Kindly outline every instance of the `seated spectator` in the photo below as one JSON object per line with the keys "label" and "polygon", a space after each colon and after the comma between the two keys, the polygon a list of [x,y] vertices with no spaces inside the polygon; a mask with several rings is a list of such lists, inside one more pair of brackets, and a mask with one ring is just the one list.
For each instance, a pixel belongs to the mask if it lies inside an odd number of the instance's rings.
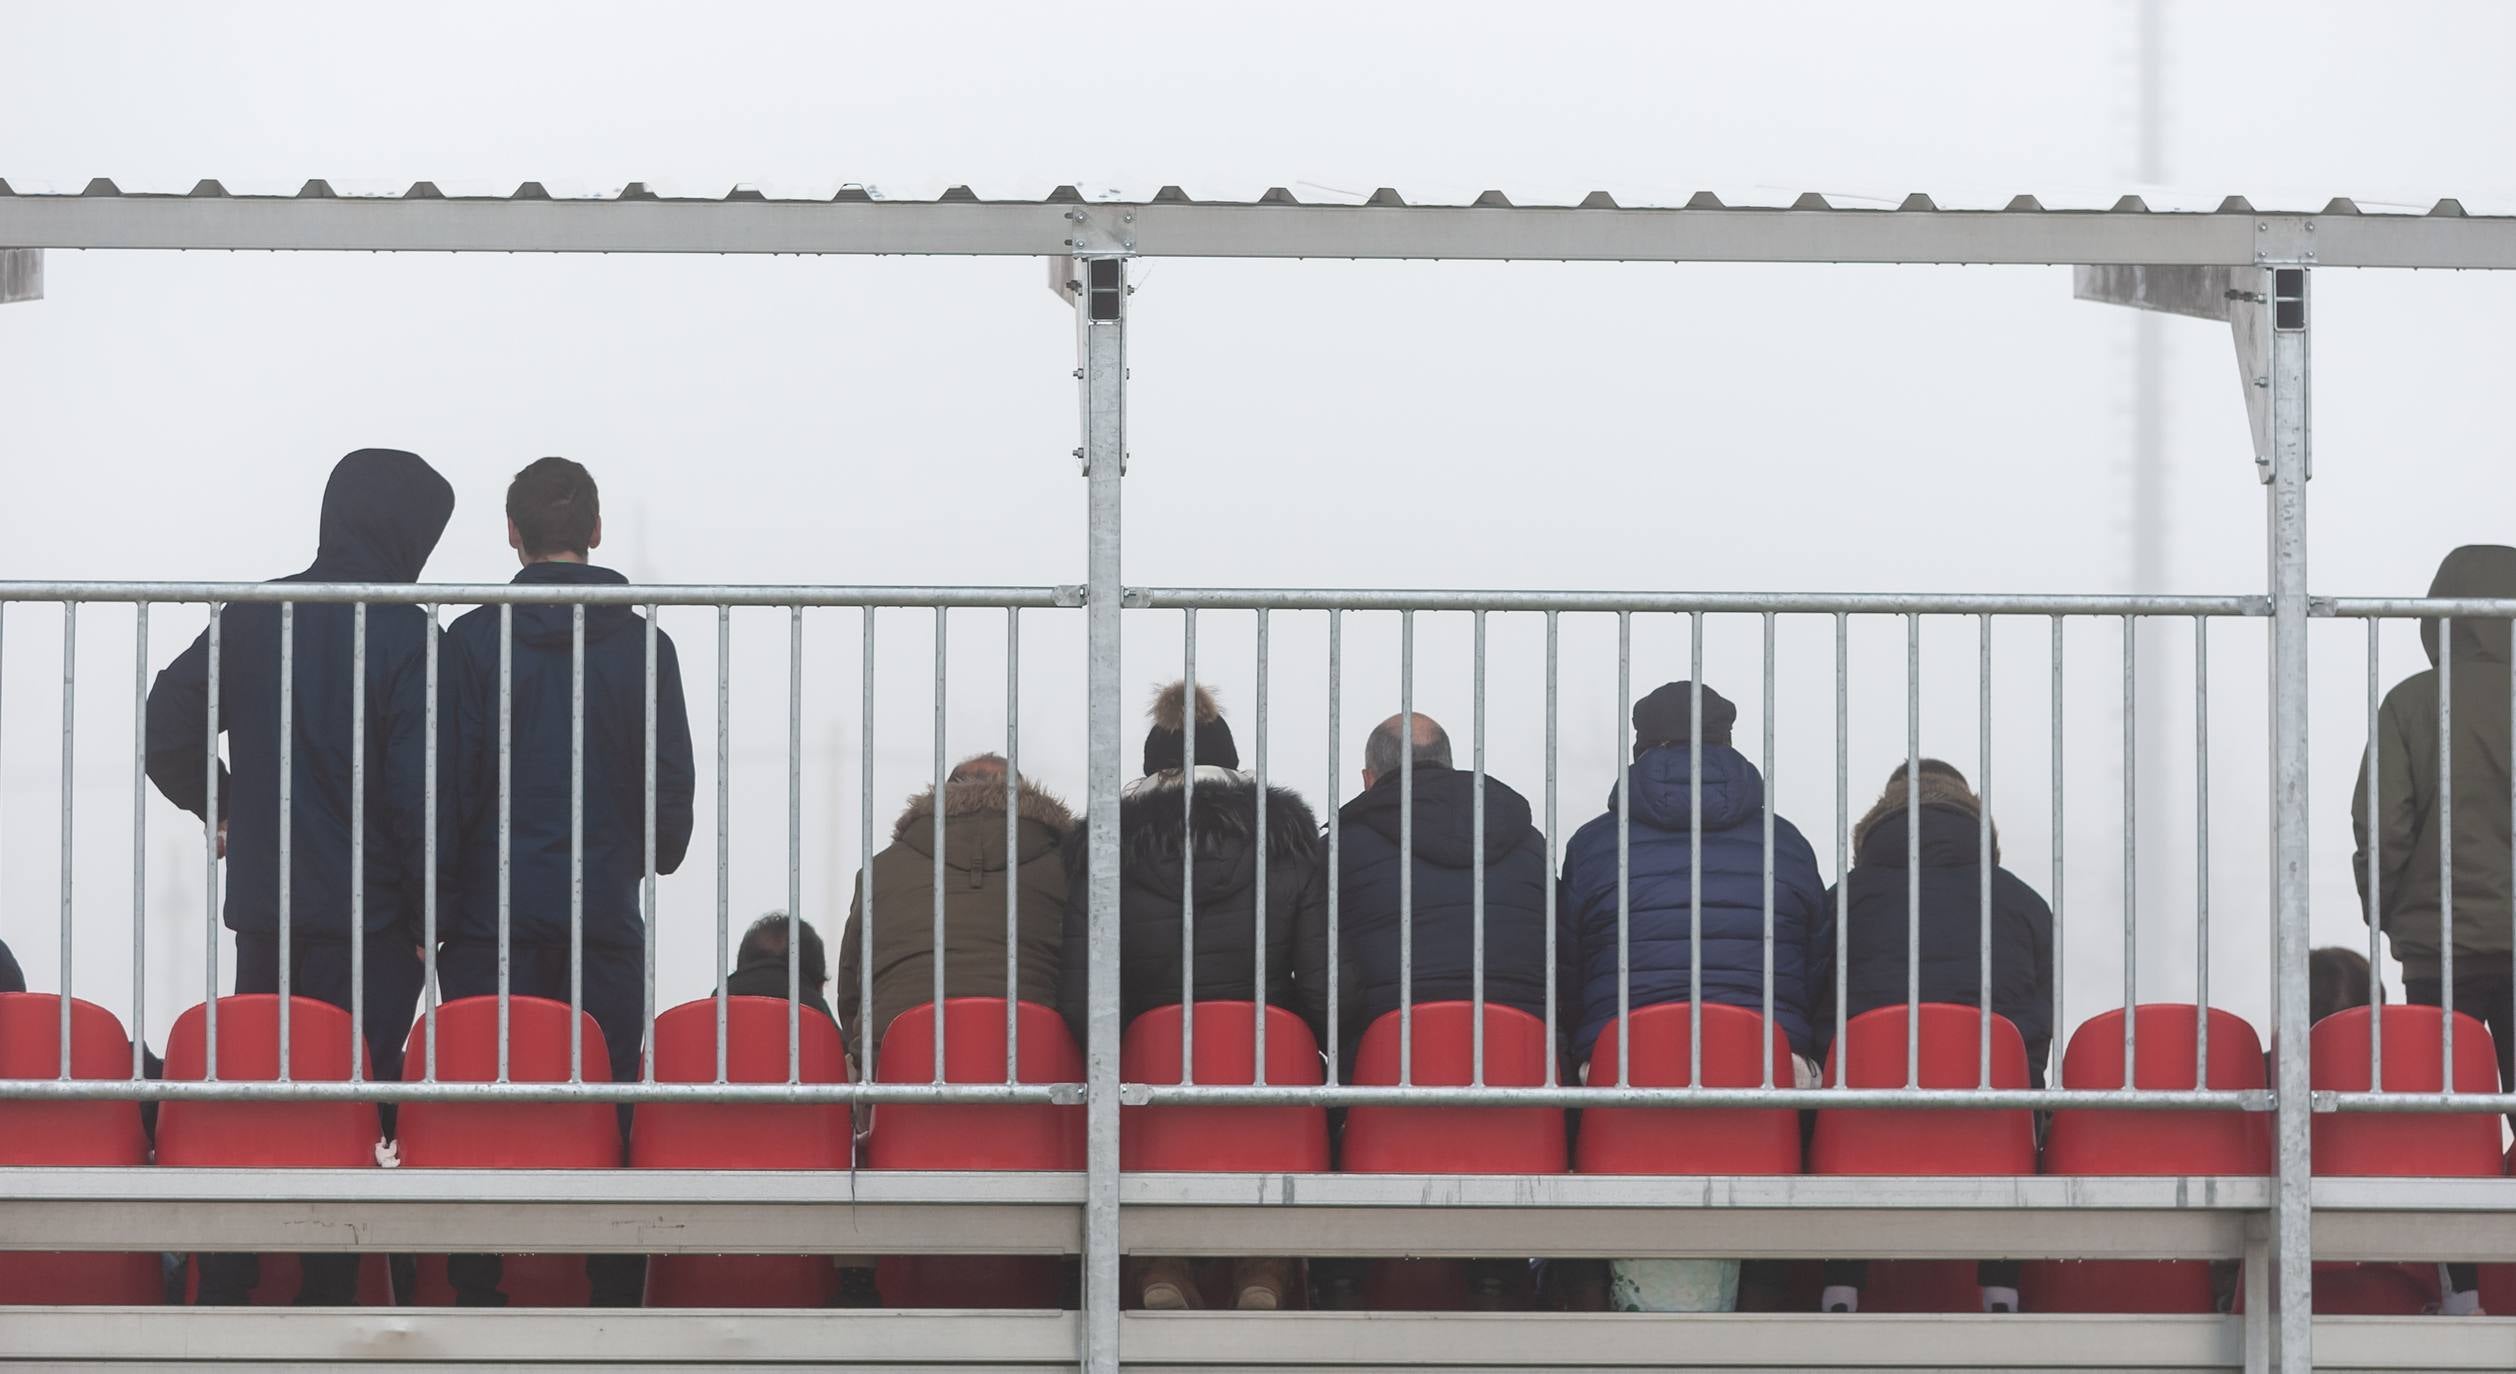
{"label": "seated spectator", "polygon": [[[1806,838],[1785,819],[1772,819],[1772,915],[1766,916],[1766,799],[1763,775],[1731,742],[1737,708],[1709,686],[1700,689],[1701,737],[1695,732],[1696,687],[1673,681],[1633,705],[1633,758],[1622,786],[1628,837],[1621,883],[1618,846],[1619,796],[1612,788],[1606,811],[1578,831],[1567,846],[1559,910],[1580,984],[1571,1054],[1584,1082],[1614,1082],[1617,1065],[1589,1062],[1600,1035],[1618,1016],[1620,954],[1633,1008],[1690,1001],[1699,970],[1703,1001],[1764,1012],[1767,935],[1773,949],[1772,1013],[1791,1045],[1794,1064],[1776,1067],[1783,1086],[1815,1086],[1817,1045],[1808,997],[1807,943],[1819,920],[1825,886]],[[1736,1260],[1617,1260],[1608,1264],[1608,1301],[1618,1311],[1726,1311],[1734,1308],[1740,1267]],[[1699,954],[1693,938],[1699,923],[1703,939]],[[1700,844],[1700,890],[1694,864]]]}
{"label": "seated spectator", "polygon": [[[932,788],[911,798],[895,823],[891,843],[870,860],[872,913],[865,912],[861,874],[844,931],[835,1000],[839,1017],[862,1071],[872,1074],[881,1036],[897,1015],[936,999],[936,959],[943,961],[943,997],[1008,997],[1047,1004],[1055,997],[1068,887],[1062,850],[1075,821],[1062,802],[1025,779],[1014,779],[1016,830],[1008,852],[1006,760],[990,753],[965,760],[949,773],[939,795]],[[1007,887],[1017,899],[1015,943],[1017,982],[1007,987]],[[942,849],[942,950],[934,948],[939,818]],[[871,918],[871,1006],[864,1005],[864,922]]]}
{"label": "seated spectator", "polygon": [[756,920],[746,931],[736,953],[735,966],[727,977],[725,988],[728,995],[785,998],[789,993],[789,946],[790,924],[798,938],[793,982],[803,1006],[835,1020],[824,994],[829,981],[822,939],[809,921],[791,920],[786,912],[771,912]]}
{"label": "seated spectator", "polygon": [[5,942],[0,940],[0,993],[21,993],[28,990],[23,973]]}
{"label": "seated spectator", "polygon": [[[1913,829],[1918,831],[1920,911],[1918,999],[1925,1003],[1982,1004],[1983,868],[1990,865],[1990,1009],[2013,1023],[2024,1040],[2031,1086],[2043,1088],[2052,1033],[2053,919],[2044,899],[2000,863],[1996,830],[1988,853],[1984,847],[1983,804],[1956,767],[1926,757],[1912,781],[1904,764],[1893,770],[1879,799],[1852,831],[1853,867],[1843,877],[1846,928],[1835,931],[1831,901],[1823,907],[1819,937],[1812,942],[1821,1033],[1830,1039],[1837,940],[1844,944],[1845,1017],[1908,1002],[1909,889]],[[1977,1267],[1985,1311],[2018,1311],[2017,1263],[1987,1260]],[[1854,1312],[1866,1266],[1858,1261],[1828,1261],[1822,1310]]]}
{"label": "seated spectator", "polygon": [[[1157,1007],[1178,1006],[1184,984],[1195,1001],[1254,1001],[1258,958],[1264,940],[1266,1002],[1298,1013],[1325,1046],[1328,964],[1324,854],[1317,817],[1295,792],[1270,785],[1263,799],[1253,775],[1240,771],[1236,742],[1211,693],[1177,682],[1158,692],[1143,753],[1144,776],[1128,788],[1120,802],[1119,984],[1123,1023]],[[1059,1008],[1083,1040],[1088,988],[1089,849],[1080,831],[1069,848],[1072,886],[1067,912]],[[1229,1283],[1234,1308],[1270,1311],[1282,1305],[1295,1272],[1292,1259],[1251,1257],[1234,1260]],[[1135,1280],[1143,1306],[1157,1310],[1203,1305],[1193,1266],[1184,1259],[1160,1258],[1143,1262]],[[1183,950],[1183,891],[1193,896],[1195,950]],[[1183,796],[1193,731],[1194,791]],[[1266,877],[1266,910],[1259,911],[1257,882]],[[1264,853],[1258,847],[1261,807],[1267,824]]]}
{"label": "seated spectator", "polygon": [[[1693,688],[1680,681],[1659,687],[1634,705],[1633,761],[1627,770],[1626,957],[1632,1007],[1686,1002],[1693,991],[1696,835],[1701,836],[1701,979],[1704,1001],[1762,1011],[1765,1004],[1765,784],[1759,770],[1730,743],[1737,708],[1710,687],[1702,689],[1702,741],[1692,744]],[[1607,810],[1579,830],[1567,845],[1560,913],[1572,946],[1567,956],[1581,979],[1571,1059],[1586,1066],[1598,1037],[1617,1015],[1619,950],[1618,798],[1611,788]],[[1813,1062],[1819,1047],[1809,996],[1808,941],[1819,925],[1825,890],[1810,844],[1790,822],[1773,819],[1773,1013],[1798,1059]],[[1703,765],[1699,786],[1691,771],[1699,747]],[[1803,1063],[1798,1074],[1813,1085],[1814,1063]]]}

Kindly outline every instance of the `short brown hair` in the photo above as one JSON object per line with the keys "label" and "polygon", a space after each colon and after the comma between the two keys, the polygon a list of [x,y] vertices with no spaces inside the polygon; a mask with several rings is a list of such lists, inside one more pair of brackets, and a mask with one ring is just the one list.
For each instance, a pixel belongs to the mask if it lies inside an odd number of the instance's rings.
{"label": "short brown hair", "polygon": [[563,552],[586,555],[600,519],[598,488],[589,471],[580,464],[560,456],[541,457],[516,474],[506,494],[506,515],[514,525],[526,555],[536,557]]}

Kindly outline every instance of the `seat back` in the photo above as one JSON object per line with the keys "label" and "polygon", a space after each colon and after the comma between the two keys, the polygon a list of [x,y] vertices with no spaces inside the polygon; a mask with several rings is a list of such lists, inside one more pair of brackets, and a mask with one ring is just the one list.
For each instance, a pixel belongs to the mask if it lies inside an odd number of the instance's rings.
{"label": "seat back", "polygon": [[[866,1164],[873,1168],[976,1170],[1078,1170],[1084,1167],[1085,1120],[1083,1107],[1039,1104],[949,1105],[890,1103],[875,1108]],[[944,1003],[945,1081],[952,1083],[1002,1083],[1006,1077],[1006,1001],[1000,998],[950,998]],[[1063,1019],[1048,1006],[1016,1003],[1017,1081],[1027,1083],[1080,1083],[1084,1077],[1083,1057]],[[876,1074],[882,1083],[933,1082],[936,1016],[930,1002],[902,1011],[881,1036]]]}
{"label": "seat back", "polygon": [[[334,1101],[246,1102],[168,1101],[159,1111],[156,1163],[175,1167],[372,1167],[381,1130],[373,1103]],[[278,1078],[280,997],[252,993],[218,999],[217,1078],[264,1083]],[[346,1011],[309,997],[292,997],[290,1012],[291,1078],[298,1081],[335,1082],[350,1079],[351,1021]],[[168,1037],[164,1070],[168,1081],[199,1081],[208,1077],[207,1006],[194,1006],[179,1016]]]}
{"label": "seat back", "polygon": [[[641,1105],[633,1115],[629,1153],[632,1167],[696,1169],[846,1169],[852,1164],[852,1116],[846,1104],[791,1104],[652,1102]],[[788,1002],[781,998],[739,996],[726,998],[726,1080],[738,1083],[783,1083],[788,1077]],[[716,999],[704,998],[671,1008],[658,1016],[649,1055],[657,1082],[702,1083],[716,1080]],[[846,1081],[845,1055],[836,1025],[818,1012],[804,1008],[797,1017],[800,1075],[805,1083],[828,1084]]]}
{"label": "seat back", "polygon": [[[1347,1113],[1340,1167],[1347,1172],[1456,1173],[1562,1173],[1568,1165],[1563,1111],[1556,1108],[1438,1108],[1357,1106]],[[1472,1081],[1474,1008],[1471,1002],[1433,1002],[1414,1005],[1412,1084],[1424,1086],[1461,1086]],[[1541,1019],[1514,1008],[1490,1004],[1485,1007],[1485,1082],[1491,1086],[1541,1086],[1553,1053]],[[1358,1048],[1352,1081],[1357,1085],[1388,1085],[1400,1082],[1400,1012],[1385,1013],[1368,1028]]]}
{"label": "seat back", "polygon": [[[2044,1173],[2102,1175],[2266,1175],[2272,1169],[2268,1121],[2262,1112],[2202,1111],[2063,1110],[2052,1115],[2045,1140]],[[2134,1059],[2131,1084],[2124,1083],[2124,1014],[2118,1007],[2090,1019],[2071,1036],[2062,1064],[2062,1087],[2071,1090],[2193,1090],[2201,1010],[2192,1004],[2142,1004],[2133,1009]],[[2232,1013],[2213,1007],[2209,1013],[2209,1089],[2258,1090],[2265,1086],[2265,1061],[2259,1039],[2250,1025]]]}
{"label": "seat back", "polygon": [[[2491,1112],[2464,1114],[2316,1113],[2311,1126],[2315,1173],[2336,1176],[2493,1176],[2503,1172],[2501,1117]],[[2444,1014],[2436,1007],[2393,1005],[2382,1007],[2383,1088],[2387,1092],[2437,1093],[2445,1082],[2440,1040]],[[2312,1086],[2316,1091],[2361,1092],[2370,1090],[2369,1049],[2377,1009],[2363,1007],[2342,1011],[2315,1024],[2310,1040]],[[2455,1022],[2454,1083],[2458,1092],[2496,1093],[2498,1078],[2494,1047],[2488,1029],[2478,1020],[2458,1011]]]}
{"label": "seat back", "polygon": [[[132,1167],[148,1164],[149,1150],[138,1102],[0,1101],[0,1166]],[[31,1305],[126,1305],[162,1302],[164,1285],[159,1256],[149,1253],[0,1251],[0,1303]],[[63,998],[52,994],[0,993],[0,1078],[49,1079],[59,1076]],[[119,1020],[102,1006],[67,998],[70,1021],[70,1076],[77,1079],[128,1080],[132,1072],[131,1045]]]}
{"label": "seat back", "polygon": [[[1248,1172],[1324,1172],[1331,1167],[1326,1110],[1318,1107],[1205,1107],[1175,1106],[1127,1107],[1121,1112],[1122,1168],[1135,1171]],[[1210,1000],[1193,1005],[1195,1083],[1250,1085],[1262,1081],[1255,1073],[1255,1002]],[[1121,1075],[1125,1082],[1158,1084],[1181,1082],[1182,1009],[1176,1005],[1148,1010],[1128,1026],[1122,1043]],[[1313,1087],[1324,1082],[1323,1063],[1314,1035],[1299,1016],[1280,1006],[1267,1008],[1267,1049],[1264,1084]]]}
{"label": "seat back", "polygon": [[[2032,1174],[2038,1166],[2032,1112],[2025,1110],[1836,1108],[1820,1111],[1807,1163],[1811,1173],[1938,1176]],[[1840,1072],[1853,1088],[1902,1088],[1907,1080],[1906,1044],[1909,1012],[1918,1016],[1918,1083],[1923,1088],[1974,1088],[1980,1086],[1981,1012],[1975,1007],[1951,1004],[1882,1007],[1853,1018],[1830,1055],[1826,1081],[1833,1084]],[[1991,1018],[1991,1082],[1996,1090],[2028,1087],[2024,1044],[2012,1023],[1996,1015]]]}
{"label": "seat back", "polygon": [[[407,1168],[616,1168],[623,1160],[618,1113],[609,1103],[464,1103],[420,1101],[403,1105],[397,1114],[398,1159]],[[498,999],[493,995],[454,1000],[437,1008],[436,1076],[447,1082],[494,1082],[498,1068]],[[541,998],[510,996],[508,1078],[516,1082],[565,1082],[570,1068],[569,1009],[565,1003]],[[579,1011],[583,1081],[602,1084],[611,1078],[605,1042],[592,1015]],[[412,1030],[403,1059],[405,1080],[419,1081],[427,1069],[429,1022],[424,1015]]]}
{"label": "seat back", "polygon": [[[1582,1173],[1775,1175],[1799,1173],[1802,1165],[1799,1114],[1792,1109],[1700,1109],[1695,1108],[1595,1108],[1582,1113],[1574,1168]],[[1702,1007],[1701,1083],[1706,1087],[1753,1088],[1770,1081],[1783,1089],[1794,1085],[1794,1063],[1785,1034],[1756,1011],[1709,1003]],[[1626,1085],[1638,1087],[1687,1087],[1694,1066],[1693,1007],[1679,1002],[1636,1009],[1631,1014],[1633,1038],[1626,1068]],[[1622,1034],[1613,1020],[1599,1037],[1591,1058],[1589,1086],[1616,1085]]]}

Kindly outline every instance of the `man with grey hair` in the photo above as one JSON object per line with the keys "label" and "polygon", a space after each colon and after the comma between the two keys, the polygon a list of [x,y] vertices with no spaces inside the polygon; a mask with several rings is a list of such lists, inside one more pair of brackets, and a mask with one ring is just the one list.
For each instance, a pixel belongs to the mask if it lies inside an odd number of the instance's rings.
{"label": "man with grey hair", "polygon": [[[1390,717],[1376,728],[1366,742],[1362,793],[1339,810],[1341,957],[1355,964],[1362,988],[1361,1003],[1342,1029],[1349,1048],[1371,1021],[1400,1007],[1401,870],[1411,869],[1412,1002],[1470,1001],[1475,992],[1477,818],[1474,775],[1454,767],[1450,737],[1433,717],[1419,712]],[[1532,823],[1530,803],[1513,789],[1488,775],[1484,781],[1482,843],[1485,1001],[1543,1016],[1553,970],[1547,964],[1545,923],[1551,864],[1545,839]]]}

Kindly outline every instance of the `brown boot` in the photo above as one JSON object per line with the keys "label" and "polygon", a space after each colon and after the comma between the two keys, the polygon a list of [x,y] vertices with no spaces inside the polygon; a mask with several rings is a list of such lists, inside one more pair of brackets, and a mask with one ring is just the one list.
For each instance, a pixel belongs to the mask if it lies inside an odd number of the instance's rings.
{"label": "brown boot", "polygon": [[1232,1283],[1235,1294],[1235,1309],[1243,1311],[1276,1311],[1284,1305],[1285,1295],[1291,1286],[1295,1261],[1280,1256],[1236,1259],[1233,1266]]}
{"label": "brown boot", "polygon": [[1140,1275],[1142,1307],[1150,1311],[1202,1310],[1204,1305],[1192,1266],[1185,1258],[1163,1257],[1146,1261]]}

